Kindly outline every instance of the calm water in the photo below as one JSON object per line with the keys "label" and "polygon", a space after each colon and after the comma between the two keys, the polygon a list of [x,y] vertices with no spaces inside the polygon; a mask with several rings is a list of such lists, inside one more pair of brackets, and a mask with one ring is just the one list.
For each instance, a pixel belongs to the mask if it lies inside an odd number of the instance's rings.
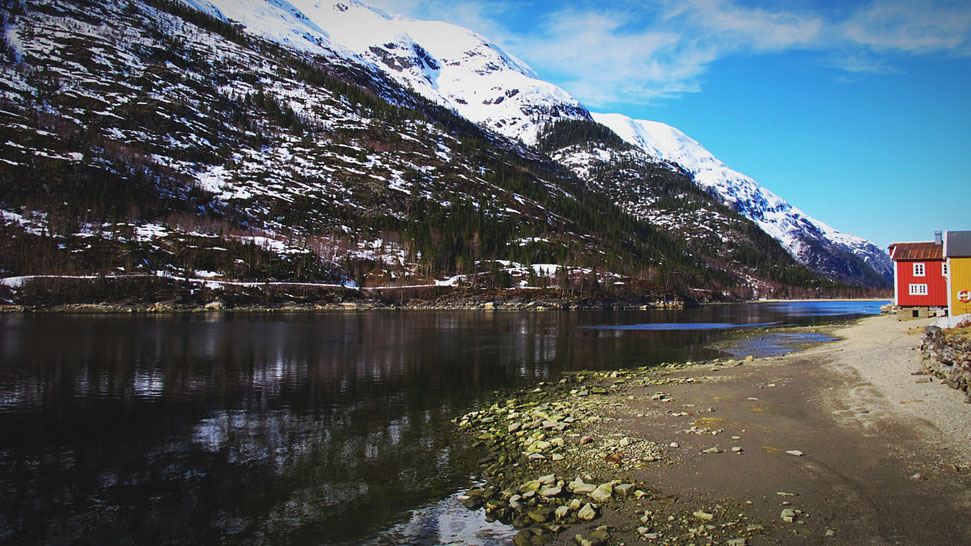
{"label": "calm water", "polygon": [[[454,505],[454,493],[468,486],[475,456],[453,437],[449,420],[494,397],[494,391],[556,377],[564,370],[613,368],[726,355],[706,347],[743,327],[759,323],[812,324],[843,316],[878,313],[880,303],[729,305],[683,311],[567,312],[360,312],[280,315],[228,314],[152,316],[0,316],[0,543],[246,543],[435,542],[452,539],[486,542],[509,534]],[[693,323],[742,325],[734,328],[698,329]],[[673,323],[686,329],[654,329],[644,325]]]}

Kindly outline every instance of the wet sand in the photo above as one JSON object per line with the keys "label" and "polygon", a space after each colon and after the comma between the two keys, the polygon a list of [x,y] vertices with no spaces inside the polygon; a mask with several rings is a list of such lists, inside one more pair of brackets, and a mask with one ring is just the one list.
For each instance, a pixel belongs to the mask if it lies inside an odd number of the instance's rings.
{"label": "wet sand", "polygon": [[[784,356],[755,360],[739,365],[708,364],[670,371],[669,378],[693,377],[694,383],[636,386],[622,393],[619,405],[604,404],[604,415],[614,418],[593,428],[595,441],[617,433],[667,446],[662,461],[629,472],[631,477],[650,486],[653,497],[604,511],[604,520],[572,528],[556,538],[563,543],[606,523],[613,531],[611,543],[644,541],[643,534],[623,530],[641,526],[658,533],[656,541],[708,543],[702,524],[714,526],[708,537],[729,525],[734,535],[752,544],[971,544],[971,405],[963,402],[965,396],[926,376],[911,375],[920,369],[918,347],[926,321],[901,322],[880,315],[831,331],[841,339]],[[793,522],[782,521],[782,510],[796,511]],[[691,516],[699,510],[715,515],[711,520]],[[747,525],[761,525],[764,530],[743,532]],[[652,400],[661,391],[672,401]],[[645,522],[636,511],[651,510]]]}

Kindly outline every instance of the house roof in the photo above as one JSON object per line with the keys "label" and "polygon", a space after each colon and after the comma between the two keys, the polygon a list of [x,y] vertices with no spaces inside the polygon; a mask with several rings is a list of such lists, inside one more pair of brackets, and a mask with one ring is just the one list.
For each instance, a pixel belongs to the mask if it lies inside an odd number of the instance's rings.
{"label": "house roof", "polygon": [[936,244],[931,240],[926,242],[914,242],[892,243],[889,246],[892,259],[896,261],[905,260],[943,260],[944,256],[943,251],[943,245]]}
{"label": "house roof", "polygon": [[945,245],[944,255],[947,257],[971,257],[971,231],[947,231],[944,239]]}

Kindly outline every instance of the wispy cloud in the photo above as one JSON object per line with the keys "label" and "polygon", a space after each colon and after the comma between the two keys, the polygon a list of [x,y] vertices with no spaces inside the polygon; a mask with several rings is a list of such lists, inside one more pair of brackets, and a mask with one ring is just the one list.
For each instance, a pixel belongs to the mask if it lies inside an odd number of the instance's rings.
{"label": "wispy cloud", "polygon": [[605,3],[588,0],[565,0],[546,11],[547,3],[529,0],[473,0],[458,2],[447,0],[375,0],[370,3],[393,13],[402,13],[421,18],[441,19],[470,28],[509,50],[592,107],[619,102],[644,102],[702,91],[706,72],[722,58],[798,50],[818,53],[847,79],[900,72],[893,64],[899,55],[943,55],[971,59],[971,4],[965,0],[873,0],[866,5],[845,7],[803,2],[764,2],[758,6],[736,0],[617,0]]}
{"label": "wispy cloud", "polygon": [[[847,73],[860,75],[865,74],[896,74],[901,73],[901,70],[891,65],[888,60],[882,57],[877,57],[864,52],[850,53],[835,54],[829,58],[829,65]],[[857,79],[844,75],[841,81],[848,82],[857,81]]]}
{"label": "wispy cloud", "polygon": [[741,49],[749,49],[755,51],[772,51],[796,47],[804,47],[817,40],[824,25],[823,19],[813,14],[802,14],[780,10],[771,10],[759,7],[743,7],[723,0],[679,0],[672,2],[666,2],[664,23],[676,25],[695,39],[704,40],[718,45],[721,50],[730,51]]}
{"label": "wispy cloud", "polygon": [[883,0],[871,4],[855,13],[841,25],[844,36],[849,40],[878,51],[898,51],[916,54],[926,54],[938,52],[946,52],[963,56],[971,56],[971,4],[965,1],[950,2]]}

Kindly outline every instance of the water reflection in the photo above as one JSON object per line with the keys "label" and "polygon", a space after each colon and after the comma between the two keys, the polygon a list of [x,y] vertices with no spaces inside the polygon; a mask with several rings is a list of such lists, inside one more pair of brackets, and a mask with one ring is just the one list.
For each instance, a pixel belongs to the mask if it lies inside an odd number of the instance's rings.
{"label": "water reflection", "polygon": [[[389,312],[280,315],[92,316],[3,316],[0,324],[0,541],[29,543],[204,542],[286,542],[311,544],[366,540],[397,541],[413,530],[435,527],[478,528],[452,516],[441,502],[467,483],[474,456],[452,436],[451,419],[493,396],[493,391],[557,376],[566,369],[619,367],[717,356],[707,346],[724,334],[710,331],[608,331],[583,328],[595,324],[621,325],[665,321],[755,322],[777,319],[746,306],[728,306],[690,312],[575,313]],[[480,537],[487,542],[502,534],[491,528]]]}
{"label": "water reflection", "polygon": [[764,327],[778,324],[778,322],[767,322],[746,324],[724,323],[715,323],[703,322],[699,323],[691,322],[683,323],[656,323],[610,326],[604,325],[590,326],[589,329],[612,330],[716,330],[744,328]]}

